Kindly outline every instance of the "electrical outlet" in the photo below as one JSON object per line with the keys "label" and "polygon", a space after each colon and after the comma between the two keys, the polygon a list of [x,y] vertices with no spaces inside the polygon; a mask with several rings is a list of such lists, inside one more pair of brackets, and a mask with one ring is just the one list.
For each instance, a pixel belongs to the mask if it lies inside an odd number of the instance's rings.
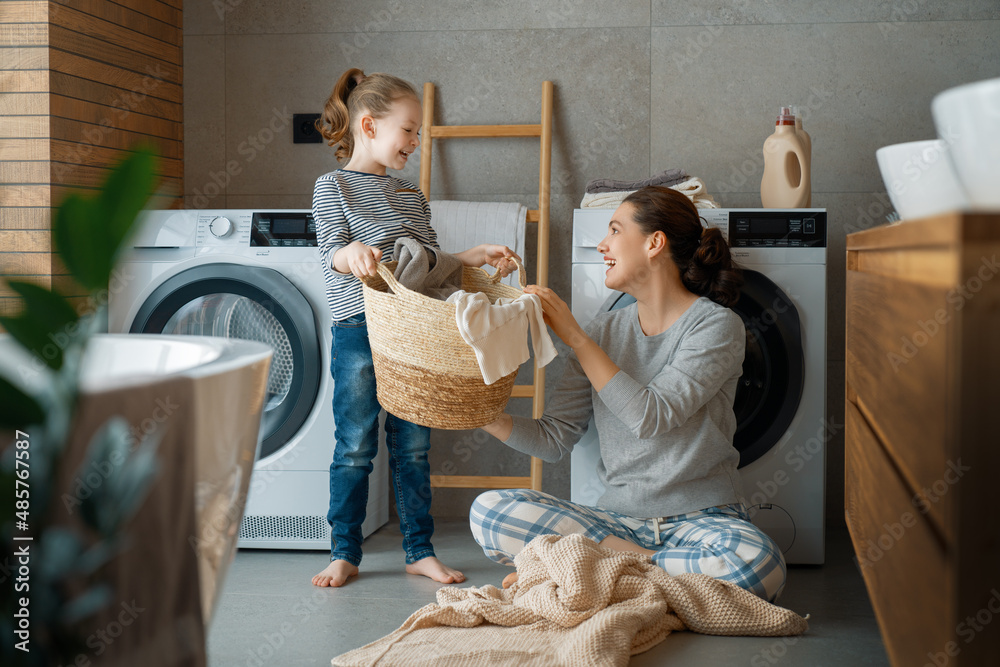
{"label": "electrical outlet", "polygon": [[322,143],[323,139],[319,131],[315,126],[315,122],[320,118],[320,114],[316,113],[309,113],[307,114],[293,114],[293,143]]}

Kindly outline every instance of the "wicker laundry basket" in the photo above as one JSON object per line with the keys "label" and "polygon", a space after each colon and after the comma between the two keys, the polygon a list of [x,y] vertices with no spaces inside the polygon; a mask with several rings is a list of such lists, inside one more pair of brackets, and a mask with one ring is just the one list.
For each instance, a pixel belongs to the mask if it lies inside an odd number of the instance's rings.
{"label": "wicker laundry basket", "polygon": [[[378,264],[378,276],[362,278],[366,317],[375,370],[378,400],[386,411],[410,422],[441,429],[471,429],[490,423],[502,414],[512,392],[516,371],[489,385],[485,384],[473,349],[461,337],[456,324],[456,305],[419,294],[400,285],[393,276],[397,263],[393,261]],[[523,291],[500,282],[499,271],[491,275],[481,268],[463,267],[462,289],[469,292],[484,292],[493,303],[499,297],[518,298]],[[524,266],[516,260],[521,288],[525,287]]]}

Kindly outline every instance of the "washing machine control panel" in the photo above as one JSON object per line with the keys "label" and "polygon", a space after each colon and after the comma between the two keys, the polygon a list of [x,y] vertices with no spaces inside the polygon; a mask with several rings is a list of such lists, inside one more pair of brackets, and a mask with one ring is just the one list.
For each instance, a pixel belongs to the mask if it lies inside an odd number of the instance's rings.
{"label": "washing machine control panel", "polygon": [[767,209],[745,210],[728,210],[728,234],[731,247],[827,247],[827,215],[825,209],[801,209],[781,210]]}
{"label": "washing machine control panel", "polygon": [[315,222],[311,213],[306,211],[294,212],[286,211],[282,212],[254,212],[252,216],[250,239],[250,246],[287,247],[317,247],[317,242]]}

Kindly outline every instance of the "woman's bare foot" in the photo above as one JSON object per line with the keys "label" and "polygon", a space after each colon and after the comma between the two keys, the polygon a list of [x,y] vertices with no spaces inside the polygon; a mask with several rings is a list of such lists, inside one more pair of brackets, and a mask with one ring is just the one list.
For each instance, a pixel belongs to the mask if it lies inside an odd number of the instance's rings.
{"label": "woman's bare foot", "polygon": [[347,561],[338,559],[333,561],[321,572],[312,578],[312,584],[321,587],[341,587],[349,578],[357,575],[359,571],[358,567]]}
{"label": "woman's bare foot", "polygon": [[413,574],[425,576],[440,583],[449,584],[461,583],[465,581],[465,575],[459,571],[444,565],[440,560],[433,556],[430,556],[419,560],[411,564],[406,565],[406,572]]}
{"label": "woman's bare foot", "polygon": [[506,589],[508,588],[518,581],[518,574],[516,571],[509,574],[503,579],[502,584],[502,588]]}
{"label": "woman's bare foot", "polygon": [[621,552],[630,552],[639,553],[648,556],[653,556],[656,552],[645,548],[633,543],[614,536],[608,536],[599,543],[600,546]]}

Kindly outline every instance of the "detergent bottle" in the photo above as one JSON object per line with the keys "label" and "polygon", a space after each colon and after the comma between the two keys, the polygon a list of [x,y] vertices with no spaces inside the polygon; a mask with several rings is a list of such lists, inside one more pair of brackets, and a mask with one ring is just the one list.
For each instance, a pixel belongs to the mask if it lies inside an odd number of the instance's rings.
{"label": "detergent bottle", "polygon": [[764,208],[804,208],[810,200],[811,188],[808,159],[805,152],[802,139],[796,132],[795,118],[792,114],[790,107],[781,107],[777,119],[774,133],[765,140],[763,148],[764,170],[761,185],[761,200]]}
{"label": "detergent bottle", "polygon": [[[791,111],[795,118],[796,133],[802,142],[805,156],[805,171],[811,174],[811,137],[803,128],[803,120],[798,106],[792,106]],[[811,177],[810,180],[810,185],[805,207],[811,207]]]}

